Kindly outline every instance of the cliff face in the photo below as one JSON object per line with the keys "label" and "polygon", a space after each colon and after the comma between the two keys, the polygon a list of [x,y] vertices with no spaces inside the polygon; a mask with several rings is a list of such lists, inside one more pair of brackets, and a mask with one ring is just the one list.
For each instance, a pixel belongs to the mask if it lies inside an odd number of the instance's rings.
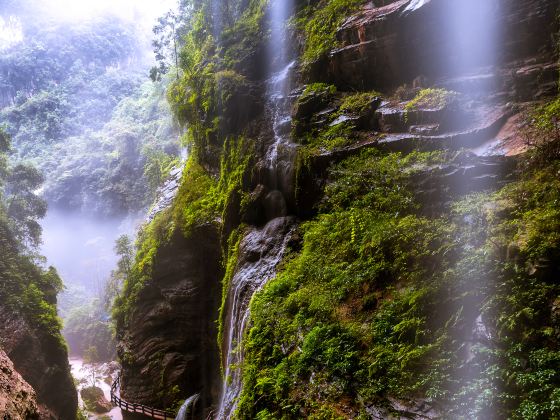
{"label": "cliff face", "polygon": [[[530,120],[558,91],[558,68],[555,46],[557,2],[552,0],[492,1],[403,0],[360,2],[296,2],[287,13],[300,12],[295,31],[284,36],[289,46],[273,45],[276,2],[267,7],[258,2],[236,2],[227,13],[235,9],[237,23],[224,27],[203,19],[215,32],[206,38],[196,31],[189,40],[188,71],[169,91],[175,113],[191,130],[193,149],[177,198],[165,215],[146,229],[174,233],[154,246],[153,269],[142,282],[131,281],[124,294],[130,307],[119,328],[124,394],[132,401],[162,406],[202,392],[205,415],[213,411],[216,418],[436,418],[441,416],[486,418],[556,411],[548,402],[557,379],[523,383],[524,375],[536,375],[554,366],[556,339],[538,328],[539,322],[558,332],[553,304],[559,291],[549,261],[558,251],[558,243],[538,235],[538,216],[557,194],[555,181],[549,179],[558,158],[555,146],[543,147],[540,141],[554,143],[554,133]],[[523,200],[521,190],[536,188],[539,179],[551,182],[546,200]],[[531,319],[518,320],[521,307],[530,308]],[[142,247],[137,262],[139,267],[147,254]],[[324,33],[332,22],[338,22],[332,33]],[[490,386],[493,396],[478,397]],[[223,379],[218,371],[220,349]],[[150,240],[140,241],[149,250]]]}
{"label": "cliff face", "polygon": [[20,313],[14,312],[12,308],[0,307],[0,344],[4,352],[11,360],[16,371],[33,389],[44,417],[47,413],[57,419],[70,420],[75,418],[78,404],[77,395],[69,367],[67,350],[61,342],[59,337],[51,335],[48,331],[31,326]]}
{"label": "cliff face", "polygon": [[[430,84],[444,83],[455,86],[468,83],[471,90],[482,83],[502,87],[509,82],[524,83],[522,68],[531,65],[531,73],[544,73],[543,87],[548,87],[548,93],[553,93],[554,71],[549,65],[555,62],[551,55],[557,5],[554,1],[543,1],[539,0],[519,2],[511,0],[489,1],[478,0],[468,3],[451,4],[443,0],[432,0],[421,2],[401,0],[382,7],[365,6],[361,11],[345,21],[336,34],[341,46],[327,55],[328,71],[324,67],[317,71],[318,78],[325,78],[346,89],[372,89],[386,90],[421,76]],[[519,86],[515,92],[520,100],[527,91]],[[536,92],[533,84],[529,92]]]}
{"label": "cliff face", "polygon": [[201,392],[200,404],[205,408],[218,398],[220,390],[218,384],[220,364],[218,352],[216,318],[218,312],[220,295],[220,279],[223,272],[220,264],[221,250],[219,234],[213,225],[199,226],[188,238],[177,231],[168,243],[158,249],[151,277],[140,293],[125,334],[121,338],[118,350],[122,363],[122,397],[131,402],[141,402],[147,405],[171,408],[180,393],[188,396]]}
{"label": "cliff face", "polygon": [[4,352],[0,350],[0,412],[8,418],[16,420],[33,419],[38,417],[38,410],[35,392],[31,386],[17,373],[11,361]]}

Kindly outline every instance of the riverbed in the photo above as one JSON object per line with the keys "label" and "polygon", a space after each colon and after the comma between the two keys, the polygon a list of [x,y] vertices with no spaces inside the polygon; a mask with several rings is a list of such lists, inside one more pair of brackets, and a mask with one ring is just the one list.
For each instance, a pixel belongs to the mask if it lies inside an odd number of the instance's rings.
{"label": "riverbed", "polygon": [[[71,372],[73,376],[78,382],[77,386],[79,403],[81,408],[84,408],[84,404],[79,392],[81,388],[88,385],[90,380],[89,375],[86,369],[84,369],[84,364],[82,359],[78,358],[70,358],[69,361],[71,368]],[[121,410],[117,407],[114,407],[110,412],[101,414],[87,412],[88,419],[92,420],[99,419],[107,420],[109,418],[113,420],[122,420],[123,418]],[[110,392],[111,386],[103,380],[105,378],[101,378],[96,381],[96,386],[102,389],[106,399],[109,401],[111,400]]]}

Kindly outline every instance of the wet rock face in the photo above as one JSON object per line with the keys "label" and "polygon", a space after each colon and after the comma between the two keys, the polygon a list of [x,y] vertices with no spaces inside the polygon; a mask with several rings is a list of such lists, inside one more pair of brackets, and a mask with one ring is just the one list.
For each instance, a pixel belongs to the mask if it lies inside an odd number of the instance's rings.
{"label": "wet rock face", "polygon": [[35,392],[31,386],[17,373],[13,364],[4,352],[0,349],[0,412],[5,418],[15,420],[38,419],[38,409]]}
{"label": "wet rock face", "polygon": [[226,316],[224,320],[224,330],[222,348],[222,359],[225,363],[224,370],[224,381],[220,408],[217,418],[222,419],[230,418],[235,411],[237,400],[242,388],[242,380],[239,370],[234,367],[243,363],[243,349],[237,347],[242,340],[249,324],[249,307],[252,296],[266,284],[275,275],[277,266],[284,256],[287,246],[291,239],[296,221],[294,217],[278,217],[271,220],[261,229],[251,228],[245,235],[240,243],[239,252],[235,273],[231,281],[226,303]]}
{"label": "wet rock face", "polygon": [[177,385],[182,395],[201,394],[198,407],[205,409],[215,403],[219,393],[219,355],[216,338],[217,334],[215,321],[217,316],[220,298],[221,258],[220,238],[217,228],[209,224],[195,229],[187,240],[178,230],[168,243],[159,248],[152,276],[139,295],[125,335],[120,340],[118,351],[123,366],[121,396],[128,401],[161,408],[162,404],[172,402],[157,394],[163,390],[170,390]]}
{"label": "wet rock face", "polygon": [[0,345],[11,360],[15,368],[25,381],[31,385],[36,392],[38,404],[51,412],[56,418],[67,420],[75,418],[78,404],[76,390],[70,372],[67,351],[56,339],[39,331],[28,325],[21,315],[0,306]]}
{"label": "wet rock face", "polygon": [[[421,76],[433,84],[439,79],[461,75],[476,74],[475,83],[489,83],[498,86],[514,82],[510,76],[521,68],[538,64],[543,59],[550,59],[553,43],[550,34],[555,32],[555,14],[558,6],[556,0],[460,0],[456,1],[440,0],[400,0],[381,7],[373,7],[370,2],[363,8],[362,12],[348,19],[340,29],[337,36],[343,47],[332,52],[328,60],[328,75],[319,66],[313,73],[333,81],[340,87],[348,89],[386,89],[408,83]],[[504,68],[514,66],[504,73],[497,71],[495,67]],[[520,79],[527,76],[527,72],[521,72]],[[535,72],[546,72],[545,68]],[[480,79],[485,73],[488,78]]]}

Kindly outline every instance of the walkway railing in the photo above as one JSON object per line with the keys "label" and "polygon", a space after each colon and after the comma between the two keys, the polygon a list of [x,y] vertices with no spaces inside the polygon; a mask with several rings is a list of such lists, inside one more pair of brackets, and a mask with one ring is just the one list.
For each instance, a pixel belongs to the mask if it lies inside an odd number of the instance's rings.
{"label": "walkway railing", "polygon": [[170,419],[175,419],[176,414],[172,412],[142,405],[134,403],[130,403],[121,399],[119,395],[117,395],[117,391],[120,387],[120,377],[117,377],[113,383],[111,387],[111,402],[122,410],[132,413],[136,413],[145,415],[157,419],[161,419],[165,420]]}

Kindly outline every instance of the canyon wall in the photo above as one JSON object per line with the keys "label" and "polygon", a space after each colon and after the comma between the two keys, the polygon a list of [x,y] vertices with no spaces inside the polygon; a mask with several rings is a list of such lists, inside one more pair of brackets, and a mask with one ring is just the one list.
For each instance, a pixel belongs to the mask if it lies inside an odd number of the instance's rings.
{"label": "canyon wall", "polygon": [[[498,416],[556,410],[546,403],[555,380],[544,381],[545,397],[525,383],[510,384],[503,377],[510,371],[519,378],[554,365],[532,359],[521,369],[513,349],[522,346],[529,358],[546,353],[552,361],[556,339],[539,335],[532,341],[522,334],[537,320],[557,332],[553,304],[557,291],[551,258],[558,244],[528,248],[524,226],[538,224],[530,217],[543,209],[530,200],[524,213],[509,207],[521,200],[515,189],[530,188],[532,177],[542,176],[556,160],[554,152],[544,158],[526,152],[551,134],[542,127],[530,132],[532,113],[558,93],[558,62],[555,50],[558,4],[553,0],[487,1],[401,0],[364,2],[305,2],[293,5],[299,19],[287,34],[288,55],[298,59],[283,69],[268,51],[272,9],[259,1],[233,2],[227,11],[208,3],[195,17],[212,35],[194,30],[187,36],[182,77],[170,87],[169,96],[176,117],[189,128],[191,151],[175,201],[143,228],[134,271],[116,308],[119,355],[123,363],[123,395],[136,402],[168,408],[194,394],[203,395],[199,419],[214,413],[215,418],[435,418],[443,416]],[[545,296],[518,305],[541,305],[542,314],[521,322],[521,332],[505,323],[505,302],[512,297],[502,285]],[[477,392],[493,385],[511,399],[501,400],[498,391],[485,399]],[[270,96],[270,85],[282,77],[285,89]],[[540,161],[538,170],[525,161]]]}

